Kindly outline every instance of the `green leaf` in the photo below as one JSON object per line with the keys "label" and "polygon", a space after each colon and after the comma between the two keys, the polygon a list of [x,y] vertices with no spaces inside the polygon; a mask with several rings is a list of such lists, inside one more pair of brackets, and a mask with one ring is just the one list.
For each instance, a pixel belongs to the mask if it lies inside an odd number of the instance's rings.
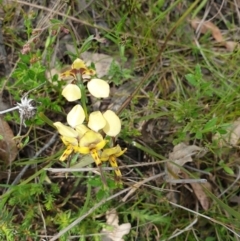
{"label": "green leaf", "polygon": [[217,119],[219,118],[215,117],[213,118],[206,123],[203,128],[203,131],[201,132],[207,132],[211,131],[215,128],[216,128]]}
{"label": "green leaf", "polygon": [[195,137],[198,139],[202,139],[203,136],[201,131],[197,131]]}
{"label": "green leaf", "polygon": [[225,164],[223,160],[222,159],[219,163],[219,164],[224,170],[227,174],[234,175],[234,171],[228,166]]}
{"label": "green leaf", "polygon": [[197,78],[197,79],[201,79],[202,78],[202,74],[200,65],[198,64],[197,63],[195,70],[195,74]]}
{"label": "green leaf", "polygon": [[29,140],[29,136],[27,136],[24,140],[24,141],[23,145],[26,146],[28,144]]}
{"label": "green leaf", "polygon": [[35,78],[36,74],[34,70],[30,69],[29,69],[28,73],[28,77],[33,80],[35,80]]}
{"label": "green leaf", "polygon": [[84,42],[81,47],[80,49],[80,53],[82,53],[86,51],[90,48],[92,40],[94,39],[94,35],[90,35]]}
{"label": "green leaf", "polygon": [[88,184],[92,186],[93,187],[100,187],[102,185],[102,181],[101,181],[100,177],[95,177],[93,178],[89,178],[88,180]]}
{"label": "green leaf", "polygon": [[[25,63],[29,64],[30,62],[30,57],[31,56],[27,55],[20,54],[19,56],[21,60]],[[18,64],[19,66],[19,63]]]}
{"label": "green leaf", "polygon": [[50,22],[53,24],[62,24],[62,21],[61,21],[57,19],[53,19],[55,18],[51,19],[50,18]]}
{"label": "green leaf", "polygon": [[194,75],[192,74],[189,74],[185,75],[185,77],[189,83],[195,87],[199,85]]}

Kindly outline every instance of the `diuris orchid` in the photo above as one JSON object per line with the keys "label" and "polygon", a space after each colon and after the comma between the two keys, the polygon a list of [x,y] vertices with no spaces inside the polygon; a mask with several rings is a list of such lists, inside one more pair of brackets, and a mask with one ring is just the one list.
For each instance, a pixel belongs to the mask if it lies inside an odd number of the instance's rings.
{"label": "diuris orchid", "polygon": [[[101,79],[95,78],[94,78],[87,82],[87,87],[91,95],[92,95],[97,98],[105,98],[109,97],[110,89],[109,84],[105,81]],[[83,60],[77,58],[73,63],[71,67],[71,70],[69,70],[61,74],[60,77],[62,77],[73,76],[76,80],[78,75],[80,75],[80,80],[84,76],[91,76],[95,75],[95,71],[87,68]],[[62,92],[62,95],[69,101],[75,101],[81,98],[81,91],[79,87],[75,84],[70,84],[66,85]]]}
{"label": "diuris orchid", "polygon": [[106,145],[107,141],[104,139],[103,138],[101,134],[93,131],[91,130],[90,130],[86,132],[80,140],[79,142],[79,146],[77,150],[79,153],[84,154],[91,154],[91,155],[95,162],[97,166],[101,165],[101,161],[99,157],[98,151],[102,149]]}
{"label": "diuris orchid", "polygon": [[95,155],[96,158],[94,159],[97,165],[101,163],[98,157],[96,157],[96,152],[104,147],[106,143],[102,136],[98,131],[102,129],[107,135],[112,136],[116,136],[120,132],[121,128],[121,123],[119,118],[113,111],[109,110],[102,114],[100,111],[92,112],[89,117],[88,128],[83,124],[85,117],[83,108],[79,104],[74,106],[67,116],[68,127],[60,122],[55,122],[54,125],[57,129],[65,146],[67,147],[63,154],[59,159],[63,161],[73,152],[78,152],[84,154],[90,154]]}

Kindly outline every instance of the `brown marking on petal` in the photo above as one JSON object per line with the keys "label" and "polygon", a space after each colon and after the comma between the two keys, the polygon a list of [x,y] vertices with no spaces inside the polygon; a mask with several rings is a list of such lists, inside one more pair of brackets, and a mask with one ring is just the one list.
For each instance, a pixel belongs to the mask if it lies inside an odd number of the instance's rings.
{"label": "brown marking on petal", "polygon": [[87,70],[86,68],[80,68],[79,71],[81,75],[84,75]]}
{"label": "brown marking on petal", "polygon": [[109,161],[112,167],[116,169],[114,170],[117,177],[121,177],[122,175],[120,169],[119,170],[118,165],[115,157],[114,156],[110,156],[109,159]]}
{"label": "brown marking on petal", "polygon": [[93,159],[94,159],[97,166],[101,165],[102,164],[100,159],[98,155],[98,153],[96,149],[92,149],[94,150],[91,150],[91,155]]}
{"label": "brown marking on petal", "polygon": [[62,155],[59,160],[61,161],[65,161],[71,154],[73,151],[73,147],[74,146],[71,145],[67,146],[67,147]]}
{"label": "brown marking on petal", "polygon": [[73,71],[71,70],[64,72],[60,74],[60,79],[62,77],[66,77],[71,76],[75,78],[75,75]]}
{"label": "brown marking on petal", "polygon": [[69,71],[73,74],[74,78],[78,72],[78,70],[77,69],[73,69]]}

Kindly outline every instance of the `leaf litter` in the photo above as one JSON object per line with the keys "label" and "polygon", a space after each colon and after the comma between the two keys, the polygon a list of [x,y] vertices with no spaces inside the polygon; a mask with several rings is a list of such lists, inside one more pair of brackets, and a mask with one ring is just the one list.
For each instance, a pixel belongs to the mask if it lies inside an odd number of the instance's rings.
{"label": "leaf litter", "polygon": [[173,148],[173,152],[169,153],[169,160],[166,164],[167,176],[168,179],[178,179],[178,175],[180,174],[182,169],[181,167],[184,166],[185,163],[191,162],[193,161],[192,156],[196,155],[197,154],[201,154],[201,155],[207,151],[204,148],[196,146],[197,145],[191,145],[189,146],[184,143],[180,143]]}
{"label": "leaf litter", "polygon": [[116,210],[114,209],[113,209],[106,212],[106,223],[108,227],[102,229],[101,233],[105,234],[104,235],[102,239],[102,241],[124,241],[123,236],[129,233],[131,228],[131,224],[129,223],[124,223],[120,225],[119,224],[119,218]]}
{"label": "leaf litter", "polygon": [[239,46],[237,42],[231,41],[226,41],[222,34],[220,29],[213,23],[210,21],[203,21],[198,18],[195,18],[190,21],[192,28],[201,33],[204,34],[208,32],[212,32],[211,33],[216,42],[221,43],[225,46],[228,51],[232,52],[235,48],[239,48]]}

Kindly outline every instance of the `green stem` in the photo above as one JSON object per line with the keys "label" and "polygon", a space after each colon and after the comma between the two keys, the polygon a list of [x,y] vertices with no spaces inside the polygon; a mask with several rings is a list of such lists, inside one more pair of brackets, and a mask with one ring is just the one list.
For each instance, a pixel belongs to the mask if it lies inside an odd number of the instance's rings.
{"label": "green stem", "polygon": [[87,101],[85,89],[83,84],[81,75],[78,72],[76,75],[77,83],[80,89],[81,93],[81,102],[85,115],[86,121],[88,121],[88,113],[86,103],[87,105]]}
{"label": "green stem", "polygon": [[86,121],[88,121],[88,113],[86,104],[87,102],[86,94],[85,89],[83,84],[82,83],[80,84],[79,85],[81,92],[81,101],[83,109],[84,109]]}

